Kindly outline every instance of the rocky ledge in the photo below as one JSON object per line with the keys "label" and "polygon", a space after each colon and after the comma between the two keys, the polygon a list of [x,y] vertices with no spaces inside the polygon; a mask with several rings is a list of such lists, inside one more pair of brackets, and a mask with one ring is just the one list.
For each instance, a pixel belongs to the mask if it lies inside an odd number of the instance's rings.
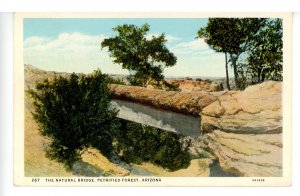
{"label": "rocky ledge", "polygon": [[228,133],[218,130],[216,130],[203,136],[203,141],[217,158],[220,164],[220,166],[225,172],[237,175],[238,176],[273,177],[277,177],[282,175],[282,144],[281,140],[282,136],[280,133],[274,134],[242,134]]}
{"label": "rocky ledge", "polygon": [[219,161],[224,171],[240,176],[271,176],[273,177],[282,176],[282,119],[281,96],[281,82],[266,82],[261,84],[252,86],[241,92],[228,92],[218,97],[217,100],[206,107],[201,112],[201,126],[203,133],[203,141]]}

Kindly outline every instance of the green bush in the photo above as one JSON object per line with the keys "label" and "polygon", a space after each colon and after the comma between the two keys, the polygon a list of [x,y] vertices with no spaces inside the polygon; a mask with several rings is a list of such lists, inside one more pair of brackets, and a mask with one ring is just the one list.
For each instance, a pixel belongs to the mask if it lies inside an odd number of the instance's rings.
{"label": "green bush", "polygon": [[52,140],[47,153],[50,158],[63,162],[69,170],[73,163],[80,158],[79,152],[84,148],[92,146],[98,148],[104,155],[108,155],[113,150],[112,142],[119,129],[120,124],[116,117],[117,111],[110,106],[110,94],[107,85],[107,76],[98,71],[96,71],[92,74],[87,76],[82,75],[80,77],[73,73],[68,78],[60,77],[56,77],[52,80],[47,79],[42,82],[37,84],[35,90],[31,89],[26,92],[34,99],[35,110],[33,116],[40,128],[40,132]]}
{"label": "green bush", "polygon": [[158,165],[170,170],[170,171],[174,171],[182,168],[186,168],[189,166],[191,158],[187,150],[182,147],[180,141],[179,143],[180,136],[174,133],[169,132],[161,130],[156,128],[135,123],[123,120],[120,134],[115,143],[115,149],[123,161],[130,163],[135,163],[139,164],[143,162],[150,162],[154,164]]}

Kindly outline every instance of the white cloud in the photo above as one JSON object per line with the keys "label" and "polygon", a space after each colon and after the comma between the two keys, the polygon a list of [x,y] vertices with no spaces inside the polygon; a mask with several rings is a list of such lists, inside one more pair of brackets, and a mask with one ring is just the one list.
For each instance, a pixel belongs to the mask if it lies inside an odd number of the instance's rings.
{"label": "white cloud", "polygon": [[51,39],[47,37],[31,37],[27,38],[24,42],[24,64],[31,64],[46,70],[50,70],[74,72],[82,72],[87,73],[99,68],[106,73],[127,73],[127,71],[121,69],[121,66],[115,65],[113,64],[111,59],[108,54],[107,50],[101,50],[101,42],[106,37],[103,35],[93,36],[87,35],[80,33],[77,32],[73,33],[60,33],[57,38]]}
{"label": "white cloud", "polygon": [[[169,44],[170,51],[174,53],[177,58],[177,63],[175,66],[168,68],[164,71],[165,75],[174,76],[206,76],[221,77],[225,76],[225,61],[223,53],[217,53],[208,46],[203,39],[195,39],[195,40],[183,42],[183,41],[179,42],[175,44]],[[229,75],[232,76],[232,71],[233,70],[229,69]]]}
{"label": "white cloud", "polygon": [[208,53],[215,53],[205,42],[203,39],[197,39],[187,42],[181,42],[175,45],[174,46],[170,45],[170,49],[175,52],[177,53],[184,54],[199,53],[203,53],[203,52],[207,54]]}
{"label": "white cloud", "polygon": [[40,37],[35,36],[27,38],[24,42],[24,48],[37,46],[38,45],[45,44],[48,40],[49,42],[49,39],[45,37]]}
{"label": "white cloud", "polygon": [[[121,65],[113,64],[112,59],[109,55],[106,49],[101,50],[101,41],[107,36],[103,35],[93,36],[75,32],[73,33],[60,33],[56,38],[42,37],[30,37],[24,40],[24,63],[32,65],[45,70],[51,70],[67,72],[80,72],[89,73],[96,69],[100,68],[103,73],[128,74],[128,71],[121,68]],[[164,72],[166,76],[225,76],[224,59],[224,54],[220,53],[216,53],[203,41],[205,40],[198,39],[187,42],[179,38],[170,35],[166,35],[168,48],[177,56],[177,64],[171,68],[166,68]],[[152,36],[151,34],[147,36]]]}

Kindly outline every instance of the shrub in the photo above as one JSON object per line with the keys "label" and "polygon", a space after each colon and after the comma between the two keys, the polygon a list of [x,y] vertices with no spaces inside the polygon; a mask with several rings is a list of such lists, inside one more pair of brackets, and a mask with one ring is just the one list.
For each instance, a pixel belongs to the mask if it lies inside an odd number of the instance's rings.
{"label": "shrub", "polygon": [[114,78],[111,76],[107,76],[107,80],[106,78],[107,83],[114,84],[126,85],[126,83],[122,80],[124,79],[118,78]]}
{"label": "shrub", "polygon": [[191,158],[189,154],[185,148],[184,150],[179,140],[180,136],[174,133],[165,131],[152,127],[143,125],[136,123],[123,120],[120,134],[115,143],[115,148],[122,160],[128,163],[135,163],[139,164],[143,162],[150,162],[157,165],[161,166],[172,171],[188,167],[190,163]]}
{"label": "shrub", "polygon": [[97,148],[105,155],[109,154],[112,149],[112,141],[116,134],[119,128],[119,123],[116,117],[117,111],[110,106],[110,94],[107,85],[107,76],[96,70],[93,74],[86,76],[82,75],[80,77],[73,73],[68,78],[60,77],[56,77],[52,80],[47,79],[42,82],[37,84],[35,90],[31,89],[26,92],[34,99],[35,110],[33,116],[39,126],[42,135],[49,137],[51,141],[47,153],[49,157],[64,163],[67,169],[71,169],[73,162],[81,158],[79,152],[85,148],[92,146]]}

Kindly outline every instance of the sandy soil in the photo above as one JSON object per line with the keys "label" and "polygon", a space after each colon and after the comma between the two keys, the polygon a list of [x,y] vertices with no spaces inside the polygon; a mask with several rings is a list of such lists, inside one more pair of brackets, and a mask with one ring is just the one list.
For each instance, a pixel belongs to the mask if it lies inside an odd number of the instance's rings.
{"label": "sandy soil", "polygon": [[48,159],[44,150],[45,146],[49,141],[38,132],[38,127],[31,114],[33,106],[28,97],[25,101],[25,140],[24,157],[25,161],[24,168],[25,176],[30,177],[34,176],[36,177],[41,176],[45,177],[50,176],[52,177],[57,176],[72,176],[72,172],[67,172],[63,166],[63,165],[53,160]]}
{"label": "sandy soil", "polygon": [[137,167],[145,170],[151,173],[152,173],[156,176],[165,177],[208,177],[210,173],[209,165],[211,164],[211,159],[195,159],[193,160],[192,160],[190,165],[189,167],[185,169],[181,169],[173,172],[168,171],[158,166],[156,166],[150,163],[143,163],[140,165],[134,165]]}

